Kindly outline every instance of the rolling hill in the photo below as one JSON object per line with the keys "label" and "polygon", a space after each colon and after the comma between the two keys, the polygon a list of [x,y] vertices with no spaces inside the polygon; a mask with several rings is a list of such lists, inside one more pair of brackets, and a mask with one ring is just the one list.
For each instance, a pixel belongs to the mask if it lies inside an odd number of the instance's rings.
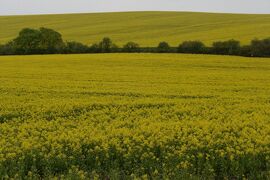
{"label": "rolling hill", "polygon": [[102,37],[107,36],[111,37],[113,41],[121,45],[128,41],[135,41],[144,46],[152,46],[163,40],[167,41],[174,46],[185,40],[201,40],[207,44],[217,40],[225,40],[233,38],[240,40],[244,45],[255,37],[260,38],[270,37],[270,15],[255,15],[233,14],[200,13],[184,12],[122,12],[120,13],[100,13],[82,14],[48,15],[9,16],[0,16],[0,43],[4,43],[15,37],[22,28],[27,27],[35,28],[42,27],[52,28],[62,33],[65,40],[74,40],[89,44],[99,41]]}

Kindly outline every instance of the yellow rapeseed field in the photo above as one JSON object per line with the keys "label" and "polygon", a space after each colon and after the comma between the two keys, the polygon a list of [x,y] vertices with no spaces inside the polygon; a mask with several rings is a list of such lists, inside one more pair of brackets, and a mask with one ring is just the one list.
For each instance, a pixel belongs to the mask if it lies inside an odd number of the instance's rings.
{"label": "yellow rapeseed field", "polygon": [[0,177],[4,179],[52,179],[137,179],[213,179],[269,179],[270,172],[270,58],[250,58],[227,56],[164,54],[97,54],[95,55],[61,55],[0,57]]}

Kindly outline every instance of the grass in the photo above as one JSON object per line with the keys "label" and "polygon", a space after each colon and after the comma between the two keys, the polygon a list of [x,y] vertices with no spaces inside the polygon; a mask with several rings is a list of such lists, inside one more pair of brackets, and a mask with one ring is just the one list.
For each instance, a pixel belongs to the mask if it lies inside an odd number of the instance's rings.
{"label": "grass", "polygon": [[129,41],[135,41],[144,46],[155,46],[161,41],[167,41],[173,45],[177,45],[181,42],[187,40],[200,40],[209,45],[214,41],[221,40],[236,39],[240,40],[243,44],[248,44],[253,38],[265,38],[270,36],[269,30],[270,28],[270,15],[217,14],[211,13],[170,12],[127,12],[125,13],[104,13],[82,14],[49,15],[21,16],[0,16],[0,25],[2,28],[0,32],[0,43],[4,43],[15,37],[21,29],[25,27],[36,28],[43,26],[54,29],[62,33],[65,40],[74,40],[89,44],[96,42],[105,36],[109,36],[117,43],[121,45]]}
{"label": "grass", "polygon": [[142,177],[180,179],[219,178],[238,179],[244,178],[253,179],[269,179],[270,127],[270,58],[250,58],[227,56],[170,54],[93,54],[86,55],[12,56],[0,58],[0,177],[11,178],[27,177],[36,179],[53,177],[86,179],[95,177],[112,179]]}

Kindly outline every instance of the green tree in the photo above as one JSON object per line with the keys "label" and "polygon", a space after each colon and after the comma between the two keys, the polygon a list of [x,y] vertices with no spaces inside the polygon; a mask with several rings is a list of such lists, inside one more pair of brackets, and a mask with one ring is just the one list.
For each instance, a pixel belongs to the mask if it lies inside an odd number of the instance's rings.
{"label": "green tree", "polygon": [[61,34],[51,29],[45,28],[40,28],[39,30],[27,28],[23,28],[19,33],[18,37],[13,40],[14,50],[15,48],[16,53],[22,54],[26,54],[47,53],[57,53],[61,52],[64,46],[64,42],[63,42]]}
{"label": "green tree", "polygon": [[251,46],[249,45],[244,45],[246,46],[242,46],[240,51],[239,55],[244,56],[250,57],[251,55]]}
{"label": "green tree", "polygon": [[41,27],[39,30],[41,35],[40,43],[39,45],[40,49],[41,49],[46,53],[52,53],[61,52],[61,51],[64,47],[64,43],[62,37],[62,35],[58,32],[52,29],[48,29],[48,28]]}
{"label": "green tree", "polygon": [[88,46],[83,44],[79,42],[71,41],[73,42],[67,42],[66,44],[65,53],[85,53],[89,51],[89,50]]}
{"label": "green tree", "polygon": [[212,50],[214,54],[232,55],[236,55],[240,53],[241,49],[240,44],[240,42],[232,39],[232,40],[225,41],[221,41],[215,42],[213,44]]}
{"label": "green tree", "polygon": [[260,40],[256,39],[252,40],[250,47],[251,49],[251,55],[253,56],[266,57],[270,57],[270,38],[267,38],[265,39]]}
{"label": "green tree", "polygon": [[0,55],[11,55],[15,54],[15,50],[13,41],[11,41],[3,45],[0,45]]}
{"label": "green tree", "polygon": [[178,52],[183,53],[204,53],[205,47],[205,45],[200,41],[184,41],[183,43],[179,45],[178,50]]}
{"label": "green tree", "polygon": [[126,52],[137,52],[139,49],[139,44],[138,44],[134,42],[129,42],[123,46],[123,51]]}
{"label": "green tree", "polygon": [[111,52],[119,52],[119,47],[115,44],[113,43],[111,47],[110,53]]}
{"label": "green tree", "polygon": [[99,48],[102,53],[107,53],[111,52],[112,48],[113,48],[113,44],[111,39],[107,37],[103,38],[103,39],[99,44]]}
{"label": "green tree", "polygon": [[90,44],[89,52],[92,53],[100,53],[101,51],[100,46],[99,48],[99,44],[95,43],[91,45]]}
{"label": "green tree", "polygon": [[157,51],[161,53],[171,52],[170,51],[170,46],[167,42],[163,41],[165,42],[160,42],[157,48]]}
{"label": "green tree", "polygon": [[39,47],[41,39],[41,34],[39,30],[32,29],[28,28],[24,28],[19,32],[19,36],[13,40],[14,49],[15,48],[17,53],[22,54],[29,54],[36,53],[39,51]]}

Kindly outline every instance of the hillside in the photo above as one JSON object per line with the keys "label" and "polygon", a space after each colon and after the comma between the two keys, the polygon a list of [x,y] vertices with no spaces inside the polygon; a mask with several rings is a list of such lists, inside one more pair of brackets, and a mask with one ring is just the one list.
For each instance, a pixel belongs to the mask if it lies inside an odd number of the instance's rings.
{"label": "hillside", "polygon": [[245,44],[255,37],[260,38],[264,38],[270,36],[270,15],[254,15],[232,14],[199,13],[181,12],[123,12],[121,13],[103,13],[81,14],[51,15],[12,16],[0,16],[0,43],[6,42],[16,36],[20,29],[27,27],[35,28],[43,26],[54,29],[62,33],[65,40],[74,40],[89,44],[97,41],[106,36],[110,36],[117,44],[122,44],[128,41],[135,41],[143,45],[154,45],[163,40],[167,41],[173,45],[185,40],[201,40],[208,44],[216,40],[224,40],[233,38],[238,39]]}

